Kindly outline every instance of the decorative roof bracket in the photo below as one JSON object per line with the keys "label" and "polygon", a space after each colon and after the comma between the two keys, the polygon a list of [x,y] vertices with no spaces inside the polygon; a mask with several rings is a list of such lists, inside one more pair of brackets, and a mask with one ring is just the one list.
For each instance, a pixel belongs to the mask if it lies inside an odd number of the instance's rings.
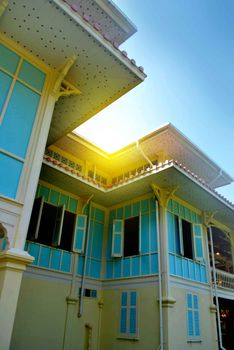
{"label": "decorative roof bracket", "polygon": [[70,83],[65,80],[65,78],[68,72],[74,63],[76,61],[77,57],[76,55],[72,55],[60,69],[53,88],[53,95],[55,96],[56,100],[56,101],[62,96],[67,96],[80,94],[81,92],[75,87]]}
{"label": "decorative roof bracket", "polygon": [[203,213],[203,217],[204,223],[206,226],[210,226],[211,225],[215,215],[217,214],[217,211],[209,212],[207,211]]}
{"label": "decorative roof bracket", "polygon": [[173,196],[176,191],[178,190],[179,186],[173,187],[161,188],[154,184],[151,184],[151,187],[154,193],[154,194],[158,201],[161,206],[167,207],[169,199]]}
{"label": "decorative roof bracket", "polygon": [[63,80],[60,87],[59,96],[58,98],[62,96],[81,95],[81,91],[72,84],[69,82],[65,80]]}
{"label": "decorative roof bracket", "polygon": [[9,3],[8,0],[0,0],[0,18],[2,16],[6,9]]}

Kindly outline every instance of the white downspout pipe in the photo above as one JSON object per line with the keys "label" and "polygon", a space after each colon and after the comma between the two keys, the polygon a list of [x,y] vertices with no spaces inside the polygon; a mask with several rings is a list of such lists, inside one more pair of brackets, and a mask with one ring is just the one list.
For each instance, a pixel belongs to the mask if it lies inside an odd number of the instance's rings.
{"label": "white downspout pipe", "polygon": [[218,331],[219,341],[219,345],[221,350],[227,350],[223,347],[222,340],[222,336],[220,320],[219,304],[218,297],[217,285],[216,276],[215,260],[214,255],[213,236],[212,232],[212,228],[209,224],[209,230],[211,246],[211,251],[212,263],[213,273],[214,289],[214,293],[216,302],[217,314]]}
{"label": "white downspout pipe", "polygon": [[84,211],[87,205],[89,204],[89,211],[87,220],[87,224],[85,242],[84,261],[82,278],[81,283],[81,289],[78,307],[78,315],[76,315],[80,318],[82,316],[83,312],[84,296],[85,282],[86,276],[87,256],[89,240],[90,230],[91,208],[92,210],[91,202],[92,204],[91,200],[93,197],[93,195],[91,195],[85,204],[82,209],[82,213],[84,213]]}
{"label": "white downspout pipe", "polygon": [[137,148],[144,158],[145,158],[152,168],[154,167],[154,165],[148,157],[144,152],[140,146],[138,139],[136,142],[136,146]]}
{"label": "white downspout pipe", "polygon": [[156,197],[155,196],[156,212],[156,229],[157,233],[156,233],[158,245],[158,271],[159,291],[159,317],[160,343],[158,347],[158,350],[163,350],[163,337],[164,333],[163,324],[163,318],[162,299],[162,285],[161,266],[161,244],[159,230],[159,210],[158,201]]}

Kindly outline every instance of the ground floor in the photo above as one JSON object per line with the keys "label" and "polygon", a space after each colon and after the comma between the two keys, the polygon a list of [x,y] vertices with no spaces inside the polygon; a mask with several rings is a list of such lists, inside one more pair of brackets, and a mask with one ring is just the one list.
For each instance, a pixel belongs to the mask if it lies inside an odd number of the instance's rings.
{"label": "ground floor", "polygon": [[[58,273],[35,267],[29,267],[23,277],[14,326],[10,350],[42,349],[101,350],[139,349],[152,350],[158,349],[160,342],[160,317],[158,275],[148,276],[144,278],[114,280],[102,282],[92,279],[86,279],[84,289],[84,298],[80,300],[80,287],[82,283],[81,279],[65,273]],[[167,343],[165,348],[173,350],[190,349],[200,349],[209,350],[218,349],[215,315],[210,308],[211,300],[209,288],[205,284],[193,283],[187,283],[175,277],[171,282],[171,291],[174,301],[171,305],[163,306],[163,331],[167,336]]]}

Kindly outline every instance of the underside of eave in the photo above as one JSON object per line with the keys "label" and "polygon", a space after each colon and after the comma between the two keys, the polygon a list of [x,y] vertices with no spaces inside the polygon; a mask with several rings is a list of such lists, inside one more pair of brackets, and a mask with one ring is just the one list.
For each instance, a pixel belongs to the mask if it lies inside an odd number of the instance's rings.
{"label": "underside of eave", "polygon": [[50,166],[44,164],[41,173],[41,179],[56,185],[80,196],[88,196],[92,194],[94,195],[93,200],[99,204],[109,207],[116,205],[125,201],[133,200],[135,198],[152,192],[152,183],[162,188],[176,188],[175,196],[183,200],[198,209],[205,212],[214,212],[216,220],[233,229],[234,229],[234,207],[223,199],[219,198],[219,195],[212,191],[206,188],[179,168],[172,165],[167,166],[156,172],[140,178],[123,185],[117,186],[110,190],[101,189],[90,184],[79,180]]}
{"label": "underside of eave", "polygon": [[[139,80],[132,82],[132,84],[127,86],[123,86],[121,91],[116,92],[111,96],[106,97],[107,100],[101,101],[94,107],[90,107],[89,101],[92,97],[90,94],[85,107],[84,103],[82,109],[83,113],[79,113],[79,103],[81,96],[62,97],[56,104],[53,115],[50,129],[47,144],[48,146],[53,144],[64,136],[71,132],[76,128],[91,118],[125,94],[132,89],[138,85],[143,81],[139,79]],[[63,118],[63,127],[65,118],[67,126],[60,130],[59,127],[60,123]],[[77,110],[78,111],[74,112],[74,105],[76,105]],[[85,94],[81,97],[85,99]],[[106,93],[110,92],[107,89]],[[112,81],[112,82],[114,86],[114,81]],[[97,95],[93,98],[97,98]]]}

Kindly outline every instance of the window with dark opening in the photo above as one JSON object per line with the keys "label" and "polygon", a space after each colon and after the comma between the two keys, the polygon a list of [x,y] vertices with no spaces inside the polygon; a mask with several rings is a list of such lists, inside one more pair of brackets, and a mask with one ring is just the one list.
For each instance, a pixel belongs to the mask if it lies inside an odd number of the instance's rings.
{"label": "window with dark opening", "polygon": [[125,220],[124,223],[124,255],[125,257],[129,256],[138,255],[139,253],[139,216],[135,217],[133,217]]}
{"label": "window with dark opening", "polygon": [[[216,227],[212,226],[213,248],[214,246],[215,267],[218,269],[231,273],[234,271],[233,267],[232,250],[232,246],[231,241],[227,233],[220,229]],[[211,249],[211,245],[209,231],[208,229],[209,252],[210,254],[210,259],[212,262]]]}
{"label": "window with dark opening", "polygon": [[[63,209],[63,206],[58,207],[44,202],[42,197],[35,199],[30,221],[27,237],[28,240],[34,241],[45,245],[57,247],[64,250],[71,251],[72,247],[72,242],[76,219],[76,215]],[[58,234],[60,230],[61,234],[60,242],[58,244]]]}
{"label": "window with dark opening", "polygon": [[182,227],[183,246],[184,253],[184,257],[191,259],[193,259],[194,256],[193,251],[193,243],[192,234],[191,223],[190,223],[187,221],[182,219],[181,221]]}

